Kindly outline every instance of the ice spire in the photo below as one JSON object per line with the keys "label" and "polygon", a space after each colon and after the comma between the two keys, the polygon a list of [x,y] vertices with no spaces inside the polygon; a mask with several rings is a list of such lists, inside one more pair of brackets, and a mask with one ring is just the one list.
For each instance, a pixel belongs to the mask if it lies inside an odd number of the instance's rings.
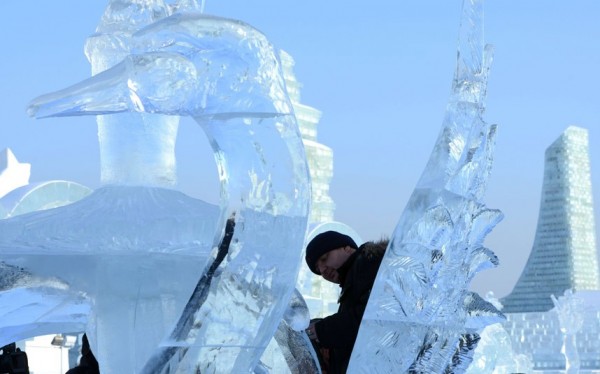
{"label": "ice spire", "polygon": [[497,257],[482,245],[485,237],[502,217],[501,211],[489,209],[481,202],[491,167],[496,126],[485,123],[482,118],[488,73],[492,51],[490,46],[483,46],[483,0],[464,0],[459,35],[457,66],[441,131],[427,165],[398,223],[376,279],[354,348],[349,368],[349,372],[403,372],[426,373],[463,372],[468,366],[479,337],[476,333],[485,325],[501,320],[501,315],[495,307],[474,293],[468,292],[468,285],[478,271],[498,265]]}

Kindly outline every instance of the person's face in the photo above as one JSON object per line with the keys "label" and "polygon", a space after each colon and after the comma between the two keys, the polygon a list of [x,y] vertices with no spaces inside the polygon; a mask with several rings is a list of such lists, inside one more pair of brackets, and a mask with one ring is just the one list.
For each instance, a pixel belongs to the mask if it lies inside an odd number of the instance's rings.
{"label": "person's face", "polygon": [[338,270],[346,261],[355,250],[351,247],[347,246],[345,247],[341,247],[330,251],[324,254],[317,260],[316,267],[319,271],[321,275],[324,279],[333,283],[339,284],[340,282]]}

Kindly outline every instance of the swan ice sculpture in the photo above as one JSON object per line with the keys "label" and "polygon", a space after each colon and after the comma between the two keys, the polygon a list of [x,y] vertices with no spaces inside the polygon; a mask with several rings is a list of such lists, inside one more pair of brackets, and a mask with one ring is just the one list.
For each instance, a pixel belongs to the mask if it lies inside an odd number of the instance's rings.
{"label": "swan ice sculpture", "polygon": [[[34,99],[27,111],[37,118],[56,116],[101,115],[114,129],[121,123],[131,129],[131,138],[114,139],[125,146],[138,141],[135,127],[160,126],[164,117],[191,116],[203,128],[213,148],[221,182],[221,209],[215,209],[177,192],[156,186],[165,175],[149,181],[139,177],[121,182],[113,175],[102,179],[111,183],[75,204],[45,212],[33,213],[0,225],[0,232],[11,234],[0,240],[0,251],[8,264],[64,281],[70,291],[88,299],[92,310],[86,330],[104,372],[251,372],[276,331],[292,295],[301,258],[309,207],[309,178],[303,146],[275,50],[263,34],[243,22],[204,15],[181,5],[175,14],[162,16],[126,36],[127,47],[121,51],[122,61],[108,64],[92,77],[66,89]],[[37,234],[28,237],[32,226]]]}

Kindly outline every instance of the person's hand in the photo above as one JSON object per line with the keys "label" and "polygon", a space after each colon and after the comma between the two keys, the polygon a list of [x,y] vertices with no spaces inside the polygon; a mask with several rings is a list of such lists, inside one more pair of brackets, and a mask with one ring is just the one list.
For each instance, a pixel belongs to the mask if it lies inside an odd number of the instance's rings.
{"label": "person's hand", "polygon": [[305,330],[310,340],[314,340],[318,342],[319,341],[315,327],[316,322],[312,321],[314,322],[311,322],[306,330]]}

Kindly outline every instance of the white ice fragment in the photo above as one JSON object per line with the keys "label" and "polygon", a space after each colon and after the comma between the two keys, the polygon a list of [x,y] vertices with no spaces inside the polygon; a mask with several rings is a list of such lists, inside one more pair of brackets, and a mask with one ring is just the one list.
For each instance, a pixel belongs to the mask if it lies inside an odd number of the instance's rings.
{"label": "white ice fragment", "polygon": [[9,148],[6,148],[0,152],[0,198],[19,187],[27,185],[29,183],[30,171],[30,164],[26,163],[20,163]]}

